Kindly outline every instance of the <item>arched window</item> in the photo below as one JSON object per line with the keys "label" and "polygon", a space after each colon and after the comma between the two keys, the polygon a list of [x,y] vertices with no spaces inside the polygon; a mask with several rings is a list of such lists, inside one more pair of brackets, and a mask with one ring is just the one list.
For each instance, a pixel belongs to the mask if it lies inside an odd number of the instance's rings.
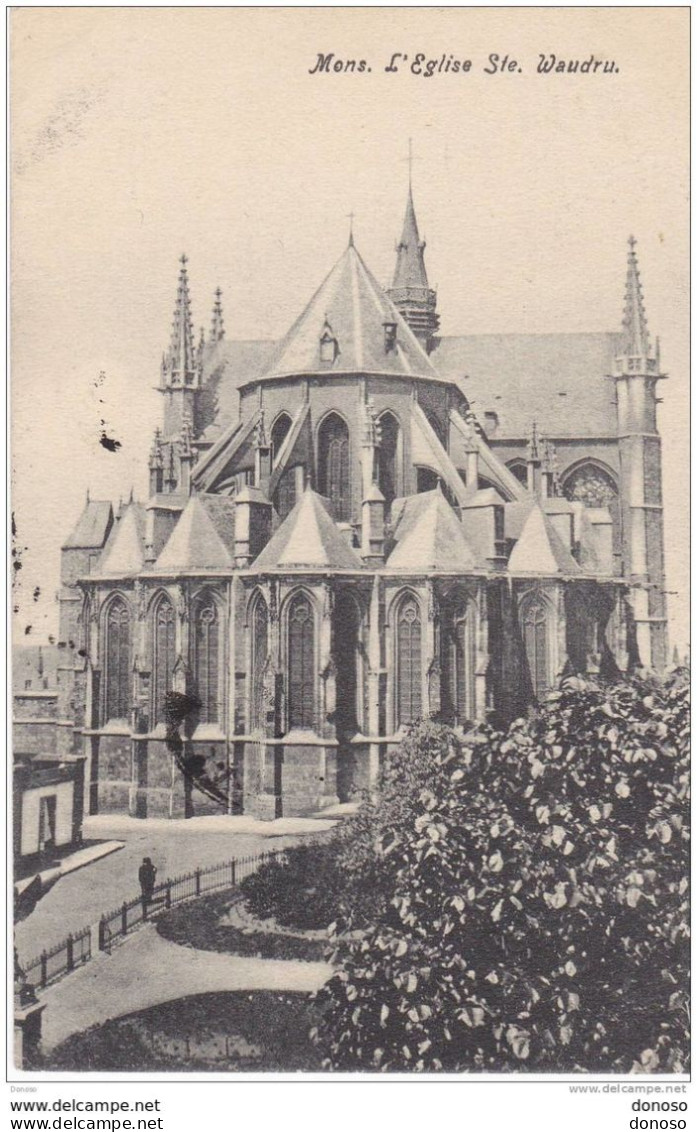
{"label": "arched window", "polygon": [[384,412],[379,420],[381,442],[378,452],[378,473],[377,478],[378,484],[388,506],[400,493],[400,459],[401,449],[400,426],[395,416],[390,412]]}
{"label": "arched window", "polygon": [[109,604],[105,621],[105,721],[114,720],[128,720],[131,707],[130,646],[130,615],[125,601],[118,596]]}
{"label": "arched window", "polygon": [[562,493],[569,501],[581,501],[589,508],[608,508],[612,520],[613,552],[618,555],[621,551],[620,507],[617,483],[610,473],[600,466],[589,461],[578,466],[565,476],[562,486]]}
{"label": "arched window", "polygon": [[364,661],[364,621],[360,607],[354,596],[341,590],[337,593],[334,616],[334,632],[337,691],[337,734],[341,736],[355,734],[362,726],[364,691],[362,686],[365,668]]}
{"label": "arched window", "polygon": [[507,467],[519,482],[525,486],[527,486],[527,466],[526,461],[520,458],[516,458],[508,462]]}
{"label": "arched window", "polygon": [[350,476],[350,452],[348,427],[342,418],[336,413],[331,413],[325,419],[320,428],[318,443],[318,480],[320,493],[329,498],[333,505],[336,519],[340,521],[349,521],[351,517]]}
{"label": "arched window", "polygon": [[408,595],[399,605],[396,621],[396,678],[397,682],[396,695],[396,723],[398,727],[408,724],[419,717],[422,712],[422,666],[421,643],[421,617],[418,603],[415,597]]}
{"label": "arched window", "polygon": [[277,462],[279,452],[290,430],[292,424],[291,417],[286,413],[281,413],[274,422],[271,432],[271,443],[272,465],[275,466]]}
{"label": "arched window", "polygon": [[442,674],[441,693],[442,713],[449,722],[463,723],[474,718],[475,710],[476,612],[472,602],[461,596],[444,604],[442,612],[441,635],[441,670]]}
{"label": "arched window", "polygon": [[299,594],[292,600],[288,613],[288,647],[287,651],[288,663],[288,722],[291,729],[313,729],[315,725],[315,669],[314,646],[314,616],[310,600],[303,594]]}
{"label": "arched window", "polygon": [[176,659],[175,642],[175,616],[172,604],[168,598],[162,597],[155,608],[153,624],[153,726],[165,721],[164,708],[166,694],[172,690],[173,673]]}
{"label": "arched window", "polygon": [[284,520],[296,504],[296,467],[285,469],[282,473],[274,496],[274,506],[280,518]]}
{"label": "arched window", "polygon": [[564,479],[563,488],[563,494],[570,501],[581,501],[587,506],[593,508],[603,508],[610,507],[616,499],[618,494],[617,485],[609,473],[599,466],[589,462],[578,467]]}
{"label": "arched window", "polygon": [[550,669],[550,610],[544,599],[537,595],[524,602],[521,609],[521,618],[523,638],[529,673],[533,691],[535,698],[540,698],[550,689],[552,676]]}
{"label": "arched window", "polygon": [[268,610],[264,599],[259,593],[254,603],[250,620],[251,638],[251,677],[250,700],[250,731],[264,730],[266,718],[264,675],[268,654]]}
{"label": "arched window", "polygon": [[438,485],[439,480],[439,476],[433,469],[423,466],[416,466],[417,476],[417,493],[422,493],[435,490]]}
{"label": "arched window", "polygon": [[193,665],[197,696],[201,703],[198,716],[203,723],[217,723],[220,719],[219,688],[220,684],[220,665],[219,652],[221,640],[220,621],[216,604],[212,597],[208,596],[199,600],[194,609],[193,640]]}

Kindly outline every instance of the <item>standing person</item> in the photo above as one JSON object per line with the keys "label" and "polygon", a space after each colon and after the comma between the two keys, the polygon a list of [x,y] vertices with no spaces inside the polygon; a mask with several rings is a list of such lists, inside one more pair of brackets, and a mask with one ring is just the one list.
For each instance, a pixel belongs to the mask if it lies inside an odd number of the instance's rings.
{"label": "standing person", "polygon": [[145,857],[139,869],[138,876],[140,884],[144,912],[146,911],[148,903],[152,901],[156,878],[157,870],[149,857]]}

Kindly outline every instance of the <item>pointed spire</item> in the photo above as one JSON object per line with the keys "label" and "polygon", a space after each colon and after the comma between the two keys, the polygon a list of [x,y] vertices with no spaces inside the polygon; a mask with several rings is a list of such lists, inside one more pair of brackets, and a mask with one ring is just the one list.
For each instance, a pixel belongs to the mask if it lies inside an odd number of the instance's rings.
{"label": "pointed spire", "polygon": [[623,329],[623,354],[632,357],[649,357],[651,352],[648,329],[637,257],[635,249],[637,240],[631,235],[628,242],[627,272],[625,292],[625,303],[622,323]]}
{"label": "pointed spire", "polygon": [[224,323],[222,305],[222,291],[220,287],[217,287],[215,293],[215,299],[214,303],[210,335],[210,342],[216,342],[222,340],[225,335]]}
{"label": "pointed spire", "polygon": [[433,345],[433,336],[439,327],[439,317],[436,311],[436,292],[429,287],[424,258],[425,241],[420,238],[414,207],[412,184],[412,152],[410,139],[409,150],[409,170],[407,200],[400,240],[396,247],[397,255],[392,285],[387,292],[412,330],[421,339],[428,353]]}
{"label": "pointed spire", "polygon": [[407,199],[401,237],[397,247],[397,259],[392,287],[395,289],[408,287],[428,289],[428,280],[424,260],[425,241],[420,239],[415,212],[410,174]]}
{"label": "pointed spire", "polygon": [[188,258],[183,254],[180,259],[180,269],[169,352],[163,362],[163,373],[169,373],[172,384],[192,385],[197,372],[196,359],[194,350],[193,327],[191,315],[191,305],[187,267]]}
{"label": "pointed spire", "polygon": [[354,238],[353,223],[355,216],[354,212],[352,211],[348,214],[349,224],[349,232],[348,247],[354,247]]}

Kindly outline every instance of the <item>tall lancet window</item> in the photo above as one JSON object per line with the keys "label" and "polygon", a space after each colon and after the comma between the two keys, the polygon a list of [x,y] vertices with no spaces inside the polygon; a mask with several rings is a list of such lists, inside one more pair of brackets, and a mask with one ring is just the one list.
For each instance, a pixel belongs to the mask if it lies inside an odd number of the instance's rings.
{"label": "tall lancet window", "polygon": [[176,659],[175,632],[175,616],[172,604],[168,598],[162,597],[154,610],[153,636],[153,726],[165,721],[165,695],[172,690],[174,668]]}
{"label": "tall lancet window", "polygon": [[291,428],[292,423],[291,418],[288,414],[283,412],[276,418],[271,431],[271,440],[272,462],[273,466],[276,466],[280,450]]}
{"label": "tall lancet window", "polygon": [[106,614],[105,625],[105,721],[114,720],[128,720],[131,707],[130,682],[130,617],[127,605],[122,598],[118,597],[111,601]]}
{"label": "tall lancet window", "polygon": [[218,723],[220,719],[220,668],[219,653],[221,640],[219,616],[215,601],[208,595],[200,599],[194,608],[193,643],[196,692],[201,704],[199,715],[200,721],[208,723]]}
{"label": "tall lancet window", "polygon": [[539,699],[549,690],[551,683],[550,660],[550,610],[543,598],[537,594],[522,603],[521,616],[524,645],[532,687],[535,697]]}
{"label": "tall lancet window", "polygon": [[396,621],[396,726],[408,725],[422,714],[422,684],[421,617],[418,603],[414,595],[409,595],[399,604]]}
{"label": "tall lancet window", "polygon": [[275,509],[281,519],[285,519],[295,505],[296,501],[296,481],[297,467],[292,467],[284,470],[281,475],[278,484],[273,500]]}
{"label": "tall lancet window", "polygon": [[290,729],[313,729],[315,725],[315,668],[314,645],[314,616],[310,600],[303,594],[299,594],[293,599],[288,612],[288,721]]}
{"label": "tall lancet window", "polygon": [[378,484],[388,506],[400,493],[400,426],[395,416],[390,412],[386,412],[379,418],[380,436],[380,447],[378,451]]}
{"label": "tall lancet window", "polygon": [[462,724],[475,717],[475,681],[476,616],[474,603],[462,595],[444,605],[441,628],[441,667],[442,679],[441,690],[443,715],[450,722]]}
{"label": "tall lancet window", "polygon": [[319,484],[319,492],[329,498],[333,505],[336,519],[340,521],[349,521],[351,516],[350,483],[350,454],[349,431],[345,422],[337,413],[330,413],[323,422],[320,428],[318,444]]}
{"label": "tall lancet window", "polygon": [[254,603],[251,619],[251,677],[250,700],[250,731],[264,730],[266,717],[264,678],[265,669],[268,653],[268,611],[264,598],[259,594]]}

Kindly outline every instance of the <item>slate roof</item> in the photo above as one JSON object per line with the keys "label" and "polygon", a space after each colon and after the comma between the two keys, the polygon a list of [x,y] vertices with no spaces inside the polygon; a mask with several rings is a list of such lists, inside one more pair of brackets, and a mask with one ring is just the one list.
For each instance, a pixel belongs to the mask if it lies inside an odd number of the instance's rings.
{"label": "slate roof", "polygon": [[311,489],[307,488],[296,505],[272,537],[253,564],[255,570],[282,568],[287,569],[309,567],[356,569],[362,567],[362,562],[356,551],[350,546],[330,515],[322,497]]}
{"label": "slate roof", "polygon": [[460,572],[478,567],[476,556],[467,538],[463,526],[446,500],[441,490],[438,488],[432,491],[394,501],[392,509],[393,521],[391,538],[396,544],[387,558],[388,568],[407,569],[411,571],[436,570]]}
{"label": "slate roof", "polygon": [[192,495],[176,526],[154,565],[154,572],[198,571],[232,569],[234,565],[234,500],[226,497],[207,495]]}
{"label": "slate roof", "polygon": [[[609,376],[622,343],[621,333],[599,332],[539,335],[501,334],[442,337],[427,361],[444,378],[456,382],[466,394],[483,426],[485,411],[496,412],[500,423],[491,439],[527,438],[534,418],[541,433],[554,437],[616,436],[615,386]],[[215,439],[238,417],[239,386],[262,376],[279,345],[270,340],[222,340],[205,364],[206,384],[210,420],[204,438]]]}
{"label": "slate roof", "polygon": [[63,545],[63,549],[75,549],[79,548],[92,549],[104,547],[114,520],[112,505],[109,501],[93,501],[88,499],[82,513],[71,534]]}
{"label": "slate roof", "polygon": [[122,511],[116,523],[100,560],[99,574],[112,574],[121,576],[140,572],[144,563],[145,551],[146,518],[144,509],[140,503],[130,502]]}
{"label": "slate roof", "polygon": [[615,386],[611,377],[614,359],[621,349],[622,334],[601,332],[539,335],[501,334],[442,337],[430,357],[441,375],[459,383],[482,425],[486,428],[484,413],[488,410],[496,413],[499,419],[498,429],[489,439],[528,437],[533,419],[537,421],[539,431],[550,437],[616,436]]}
{"label": "slate roof", "polygon": [[[402,375],[410,377],[437,378],[437,373],[424,350],[351,242],[281,342],[264,376],[268,378],[288,375],[338,373],[368,373]],[[320,339],[326,330],[336,341],[339,349],[332,363],[320,360]],[[385,352],[385,322],[397,323],[396,349]]]}

